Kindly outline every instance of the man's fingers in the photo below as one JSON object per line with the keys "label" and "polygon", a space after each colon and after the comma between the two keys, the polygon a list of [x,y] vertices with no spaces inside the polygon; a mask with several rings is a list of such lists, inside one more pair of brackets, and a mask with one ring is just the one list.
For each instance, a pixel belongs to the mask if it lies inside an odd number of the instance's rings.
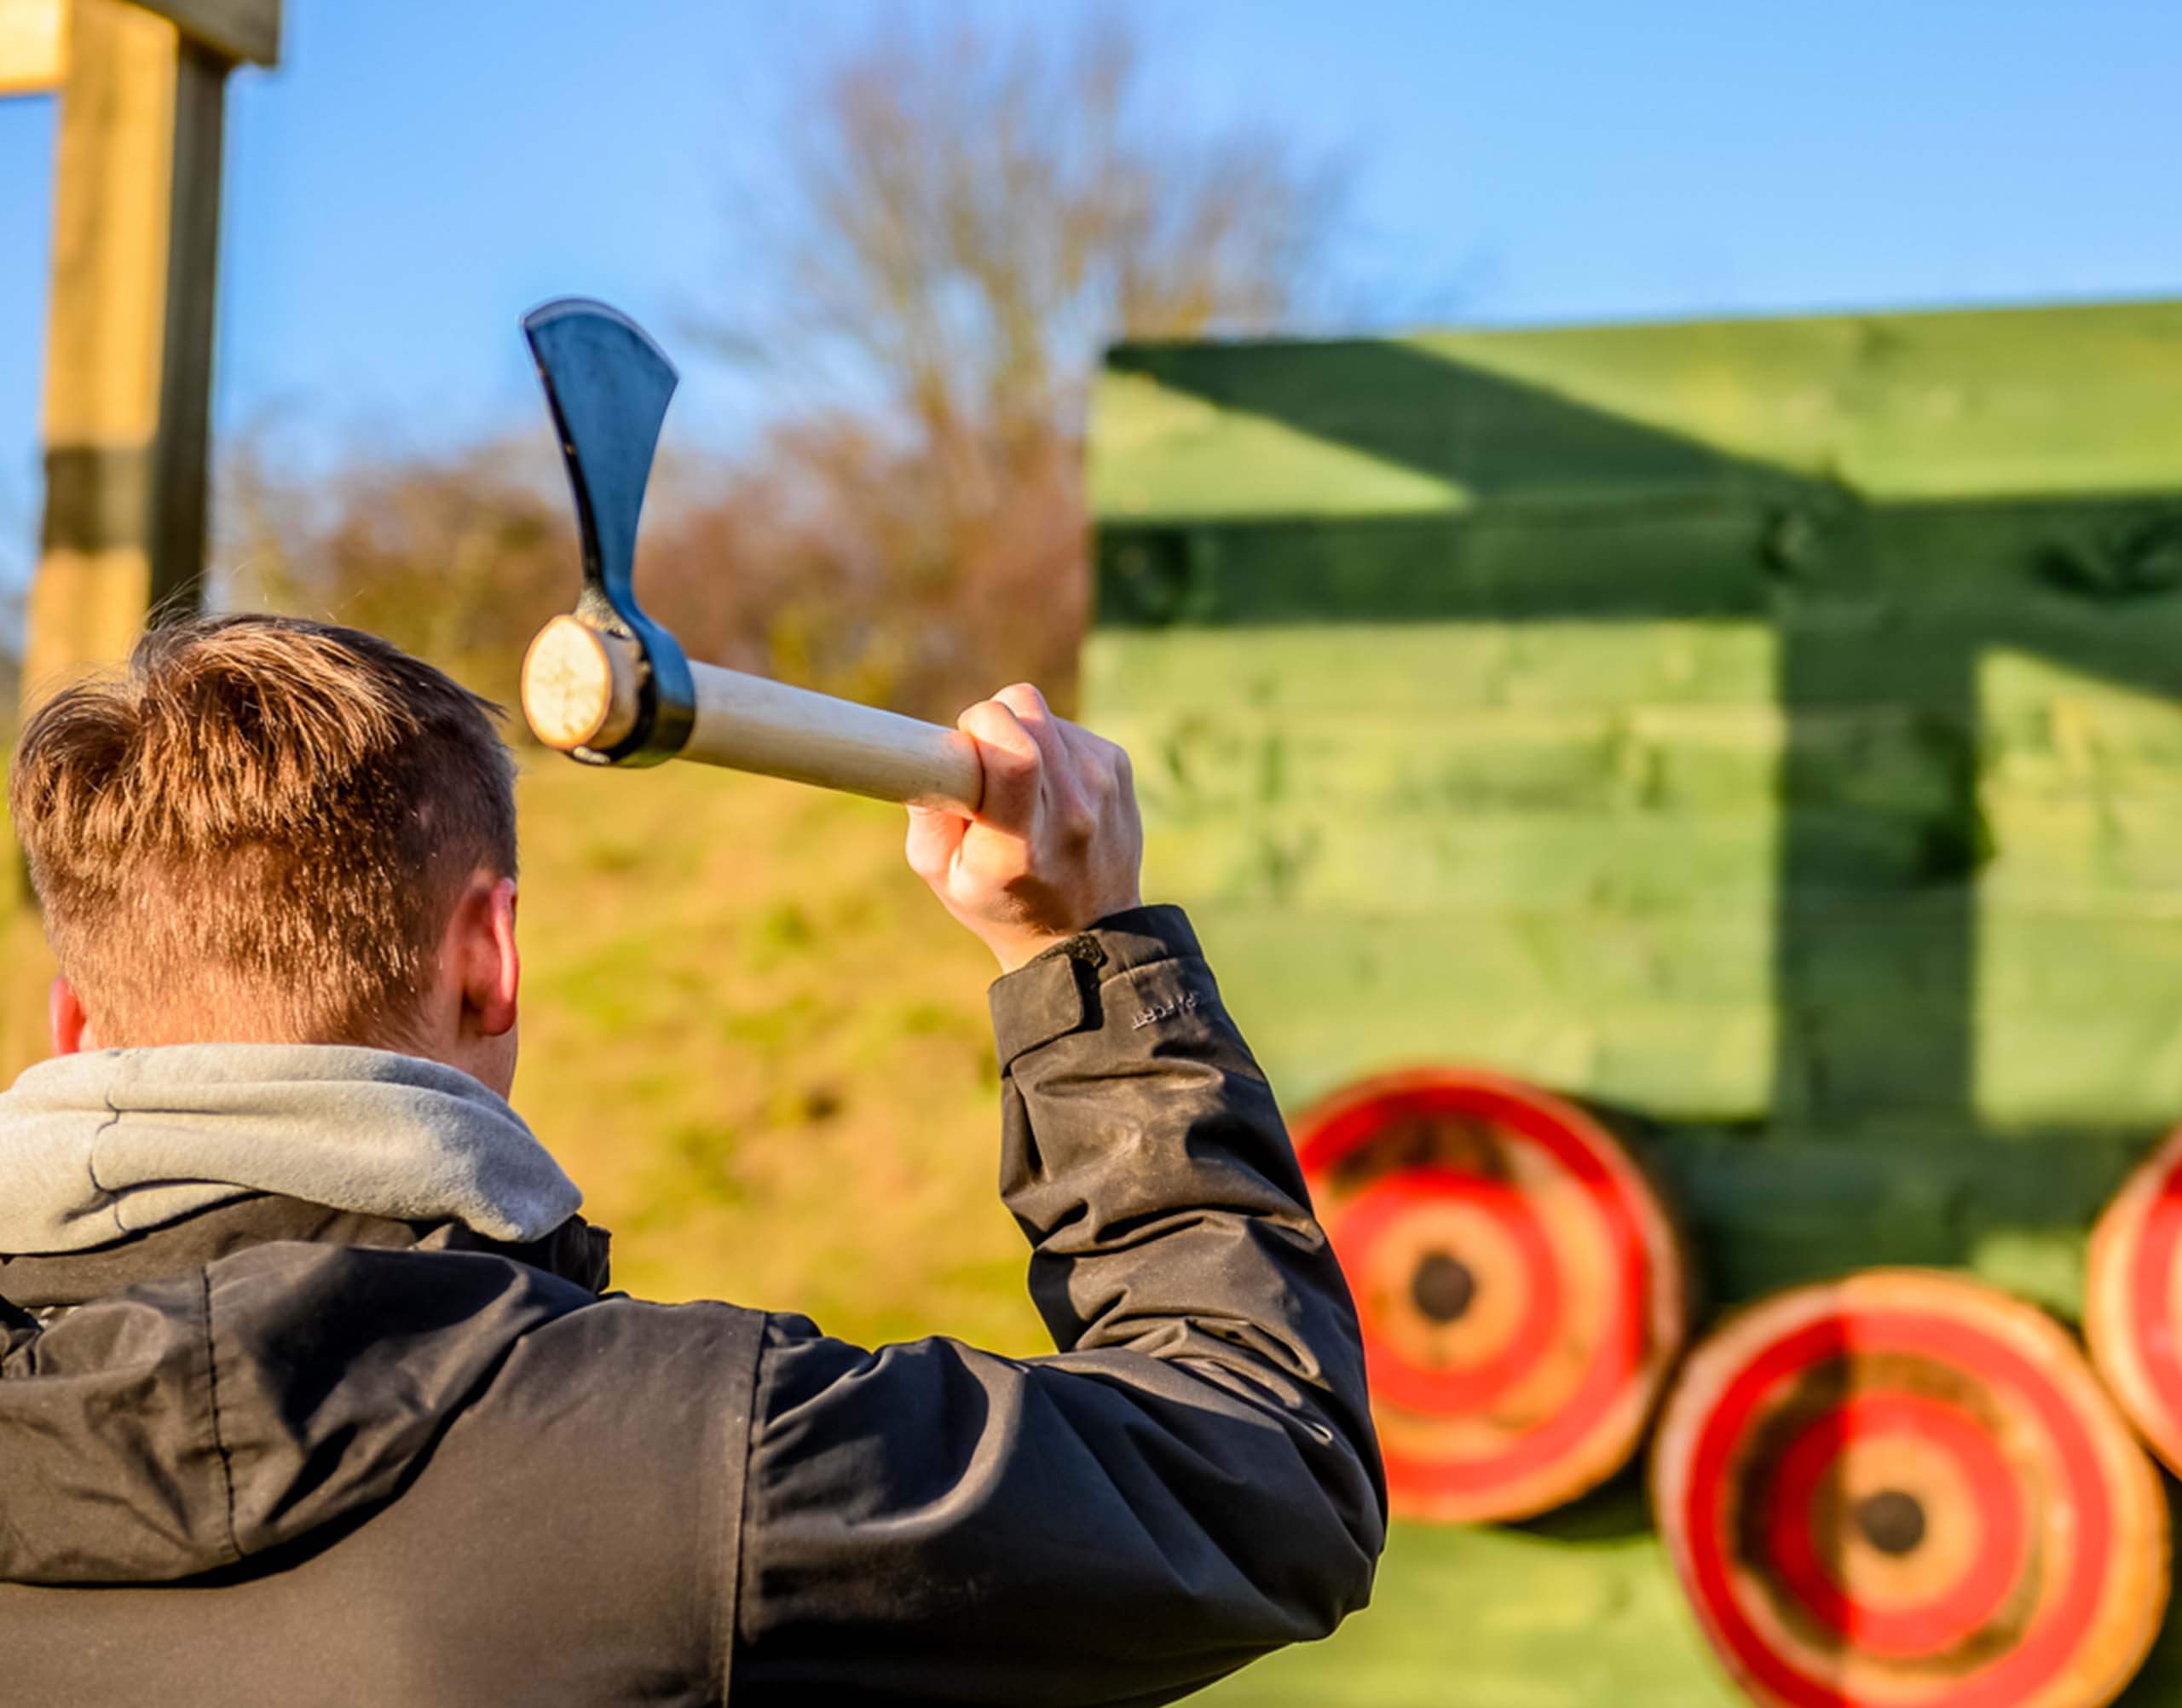
{"label": "man's fingers", "polygon": [[1108,792],[1126,765],[1126,755],[1118,746],[1071,721],[1055,718],[1051,722],[1065,745],[1074,770],[1088,792]]}
{"label": "man's fingers", "polygon": [[957,814],[943,809],[912,805],[908,809],[909,822],[905,851],[910,869],[928,884],[937,886],[944,882],[970,822]]}
{"label": "man's fingers", "polygon": [[1042,753],[1042,746],[1013,709],[997,695],[991,699],[977,702],[966,709],[957,719],[958,727],[985,744],[1007,753],[1019,755],[1035,763]]}
{"label": "man's fingers", "polygon": [[[1045,758],[1045,746],[1010,707],[997,698],[967,707],[958,720],[958,727],[978,741],[984,763],[984,788],[978,821],[1019,834],[1027,834],[1035,823]],[[1059,739],[1048,730],[1047,740]]]}
{"label": "man's fingers", "polygon": [[1019,683],[1002,689],[992,697],[996,702],[1007,708],[1037,742],[1048,765],[1059,765],[1067,759],[1070,751],[1062,732],[1063,721],[1053,716],[1041,691],[1032,684]]}
{"label": "man's fingers", "polygon": [[1088,844],[1109,805],[1131,793],[1127,757],[1115,744],[1053,714],[1042,693],[1032,684],[1019,682],[966,710],[957,725],[978,741],[985,762],[985,793],[977,822],[1022,836],[1032,835],[1046,813],[1054,831],[1074,845]]}
{"label": "man's fingers", "polygon": [[1070,754],[1070,798],[1095,816],[1103,814],[1124,803],[1134,811],[1134,780],[1128,753],[1120,746],[1065,719],[1054,718],[1053,723],[1066,741]]}
{"label": "man's fingers", "polygon": [[1025,721],[1051,717],[1050,709],[1041,690],[1032,684],[1019,682],[998,690],[991,698],[1006,706]]}
{"label": "man's fingers", "polygon": [[1117,747],[1081,726],[1052,713],[1040,690],[1030,684],[1017,684],[1000,691],[996,698],[1008,707],[1039,742],[1046,764],[1044,800],[1066,833],[1081,842],[1093,834],[1104,803],[1116,796]]}

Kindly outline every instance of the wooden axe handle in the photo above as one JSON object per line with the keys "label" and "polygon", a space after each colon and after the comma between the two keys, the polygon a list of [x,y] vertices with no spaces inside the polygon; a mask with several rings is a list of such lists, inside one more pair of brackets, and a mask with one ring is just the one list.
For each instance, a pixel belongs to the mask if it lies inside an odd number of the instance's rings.
{"label": "wooden axe handle", "polygon": [[[896,802],[939,806],[973,815],[982,801],[984,772],[976,742],[960,731],[726,668],[691,662],[696,718],[678,758],[796,781]],[[635,728],[643,666],[638,648],[567,615],[554,618],[535,638],[524,661],[521,693],[526,719],[540,741],[561,751],[612,748]]]}

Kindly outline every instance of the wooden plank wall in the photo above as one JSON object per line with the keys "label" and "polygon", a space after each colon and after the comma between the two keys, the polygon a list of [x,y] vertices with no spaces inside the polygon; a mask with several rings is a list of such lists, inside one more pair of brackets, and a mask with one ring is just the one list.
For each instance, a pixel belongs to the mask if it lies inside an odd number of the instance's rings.
{"label": "wooden plank wall", "polygon": [[[1878,1262],[1959,1264],[2069,1316],[2079,1308],[2083,1232],[2135,1155],[2182,1114],[2182,303],[1424,337],[1400,341],[1122,348],[1111,355],[1094,415],[1099,619],[1086,653],[1086,713],[1137,755],[1152,891],[1191,907],[1230,998],[1291,1110],[1355,1076],[1419,1059],[1481,1063],[1595,1101],[1655,1160],[1684,1211],[1713,1302]],[[1681,1610],[1627,1482],[1565,1515],[1515,1531],[1400,1531],[1376,1608],[1331,1644],[1250,1671],[1231,1694],[1249,1702],[1694,1703],[1730,1699]],[[2150,1700],[2182,1677],[2181,1639],[2167,1641],[2130,1699]]]}
{"label": "wooden plank wall", "polygon": [[1292,1107],[1363,1071],[1420,1059],[1482,1062],[1603,1103],[1648,1136],[1692,1216],[1717,1297],[1883,1260],[1966,1263],[2069,1312],[2081,1230],[2142,1144],[2182,1111],[2182,636],[2181,307],[2151,306],[1428,337],[1398,343],[1153,347],[1115,352],[1095,418],[1100,621],[1086,654],[1088,712],[1139,753],[1153,884],[1198,913],[1240,1011]]}
{"label": "wooden plank wall", "polygon": [[[2079,1306],[2083,1232],[2142,1146],[2182,1116],[2182,304],[2140,306],[1116,350],[1094,410],[1099,620],[1083,660],[1088,716],[1138,755],[1152,891],[1192,907],[1228,995],[1290,1109],[1360,1074],[1417,1060],[1477,1061],[1596,1101],[1654,1159],[1688,1218],[1714,1304],[1875,1262],[1959,1264],[2069,1316]],[[1706,1705],[1735,1699],[1691,1630],[1630,1480],[1527,1528],[1398,1530],[1374,1608],[1335,1640],[1250,1670],[1227,1690],[1235,1702]],[[2171,1631],[2129,1701],[2162,1699],[2182,1677],[2182,1635]]]}

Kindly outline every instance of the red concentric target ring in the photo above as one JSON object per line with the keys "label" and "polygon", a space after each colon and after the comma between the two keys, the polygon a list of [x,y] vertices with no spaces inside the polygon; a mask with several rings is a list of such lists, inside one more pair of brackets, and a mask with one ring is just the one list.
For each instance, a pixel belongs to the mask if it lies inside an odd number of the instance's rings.
{"label": "red concentric target ring", "polygon": [[2093,1360],[2123,1410],[2163,1461],[2182,1475],[2182,1129],[2178,1129],[2133,1173],[2095,1226],[2089,1248],[2084,1326]]}
{"label": "red concentric target ring", "polygon": [[1549,1509],[1602,1481],[1631,1455],[1686,1330],[1687,1286],[1680,1244],[1651,1186],[1615,1140],[1581,1110],[1512,1081],[1461,1070],[1425,1070],[1367,1081],[1320,1105],[1298,1122],[1299,1151],[1325,1224],[1356,1295],[1393,1502],[1404,1515],[1450,1520],[1513,1518]]}
{"label": "red concentric target ring", "polygon": [[1678,1575],[1710,1640],[1747,1691],[1775,1708],[2091,1708],[2111,1699],[2139,1668],[2156,1632],[2167,1594],[2167,1513],[2155,1474],[2065,1333],[2040,1311],[1974,1283],[1933,1272],[1879,1271],[1791,1291],[1737,1314],[1693,1352],[1666,1404],[1653,1457],[1655,1509]]}
{"label": "red concentric target ring", "polygon": [[[1790,1590],[1830,1630],[1880,1654],[1914,1656],[1965,1641],[1990,1621],[2023,1569],[2026,1526],[2022,1502],[1997,1446],[1975,1419],[1954,1405],[1911,1393],[1892,1392],[1855,1395],[1815,1417],[1781,1455],[1765,1515],[1764,1534],[1774,1561]],[[1982,1522],[1977,1547],[1927,1599],[1895,1606],[1873,1605],[1821,1556],[1813,1515],[1829,1480],[1840,1480],[1842,1460],[1852,1444],[1882,1442],[1896,1436],[1936,1449],[1953,1466]],[[1914,1520],[1920,1544],[1925,1520],[1920,1511]]]}

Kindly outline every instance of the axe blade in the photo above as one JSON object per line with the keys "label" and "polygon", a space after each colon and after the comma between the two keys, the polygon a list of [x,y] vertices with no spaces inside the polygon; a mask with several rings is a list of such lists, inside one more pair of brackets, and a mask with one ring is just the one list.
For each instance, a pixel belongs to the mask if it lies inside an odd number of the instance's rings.
{"label": "axe blade", "polygon": [[983,800],[983,760],[976,742],[963,732],[687,658],[672,637],[642,612],[632,588],[636,526],[659,432],[678,378],[671,363],[643,331],[616,310],[587,299],[563,298],[536,308],[522,321],[552,412],[577,505],[584,557],[584,587],[574,615],[553,618],[534,640],[523,666],[522,700],[531,729],[547,744],[593,765],[649,765],[675,756],[973,816]]}
{"label": "axe blade", "polygon": [[581,537],[585,581],[576,616],[597,630],[636,643],[644,666],[638,727],[630,736],[603,753],[579,749],[578,757],[604,763],[649,763],[678,752],[691,726],[693,691],[686,661],[671,636],[644,615],[633,591],[633,561],[639,516],[660,433],[679,375],[647,332],[618,310],[592,299],[563,297],[526,313],[521,322],[549,403],[573,490]]}

